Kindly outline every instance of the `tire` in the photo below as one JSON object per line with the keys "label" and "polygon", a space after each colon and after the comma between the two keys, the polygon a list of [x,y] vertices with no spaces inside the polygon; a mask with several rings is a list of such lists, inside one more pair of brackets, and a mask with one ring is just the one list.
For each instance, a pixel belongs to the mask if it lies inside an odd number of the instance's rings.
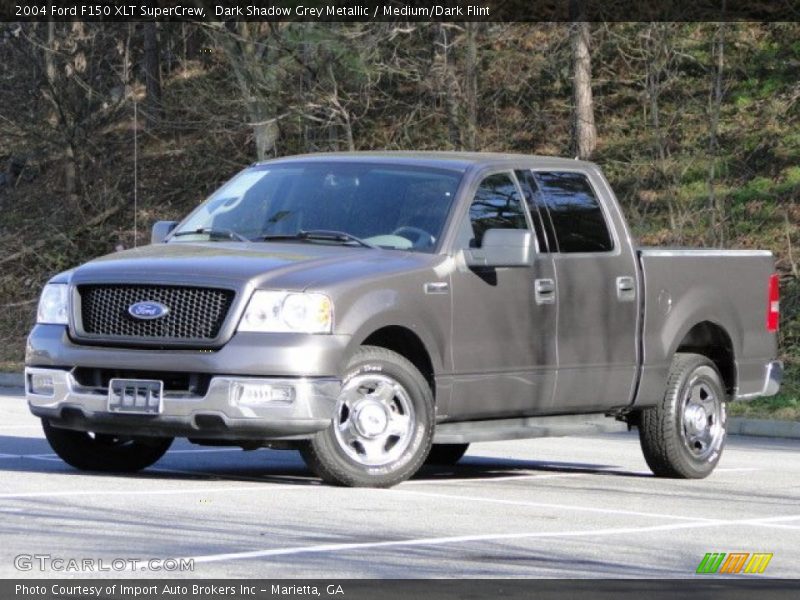
{"label": "tire", "polygon": [[451,466],[457,464],[464,455],[469,447],[468,443],[462,444],[433,444],[424,464],[442,466]]}
{"label": "tire", "polygon": [[434,425],[434,407],[432,391],[426,380],[411,362],[395,352],[380,347],[362,346],[349,360],[331,425],[300,447],[301,454],[309,468],[327,483],[352,487],[390,487],[407,479],[419,470],[430,450]]}
{"label": "tire", "polygon": [[57,455],[68,464],[80,470],[103,472],[118,472],[122,473],[137,472],[157,462],[168,450],[173,440],[172,438],[129,438],[103,434],[94,434],[54,427],[44,418],[42,422],[45,435],[50,445]]}
{"label": "tire", "polygon": [[726,439],[726,392],[719,373],[714,364],[706,357],[698,354],[678,353],[673,360],[669,374],[665,396],[659,405],[641,411],[639,427],[640,443],[647,464],[656,476],[668,478],[697,479],[706,477],[713,471],[720,459]]}

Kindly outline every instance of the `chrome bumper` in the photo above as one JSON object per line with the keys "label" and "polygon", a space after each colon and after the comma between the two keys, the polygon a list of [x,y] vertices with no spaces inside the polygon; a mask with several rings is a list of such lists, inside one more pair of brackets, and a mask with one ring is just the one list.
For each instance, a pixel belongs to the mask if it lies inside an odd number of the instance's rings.
{"label": "chrome bumper", "polygon": [[[161,412],[157,414],[135,414],[110,412],[108,408],[108,388],[82,387],[69,371],[28,367],[25,371],[26,397],[32,414],[48,419],[54,426],[100,433],[152,436],[187,437],[202,439],[303,439],[327,427],[330,423],[341,384],[339,380],[330,378],[255,378],[235,376],[213,376],[205,396],[195,396],[187,393],[166,391],[163,395]],[[264,384],[293,388],[293,401],[244,401],[239,399],[241,386],[246,384]],[[52,393],[33,393],[32,375],[49,376],[52,380]]]}
{"label": "chrome bumper", "polygon": [[765,372],[763,385],[761,390],[757,392],[748,394],[742,394],[736,393],[735,400],[744,400],[753,399],[758,397],[775,396],[779,391],[783,376],[783,363],[778,360],[769,362],[765,366]]}

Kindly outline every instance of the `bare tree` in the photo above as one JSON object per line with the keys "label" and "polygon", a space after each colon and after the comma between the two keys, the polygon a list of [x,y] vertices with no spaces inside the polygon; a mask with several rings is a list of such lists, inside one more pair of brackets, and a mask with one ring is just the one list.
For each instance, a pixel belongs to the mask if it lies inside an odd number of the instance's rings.
{"label": "bare tree", "polygon": [[[68,58],[66,69],[67,76],[72,76],[74,68],[80,71],[85,67],[85,58],[77,44],[63,44],[63,50],[57,41],[55,30],[56,24],[50,20],[47,24],[47,41],[44,49],[45,81],[44,96],[51,105],[48,120],[56,131],[64,155],[63,166],[65,195],[72,207],[79,210],[79,205],[77,189],[77,169],[75,147],[76,135],[74,118],[64,106],[60,97],[60,79],[61,75],[56,65],[55,56],[59,51]],[[73,23],[73,34],[79,39],[83,23]],[[80,53],[79,57],[75,58],[75,53]]]}
{"label": "bare tree", "polygon": [[581,159],[589,159],[596,148],[597,140],[591,83],[591,37],[590,24],[583,20],[585,16],[585,7],[582,0],[570,0],[571,37],[573,88],[572,147],[574,154]]}
{"label": "bare tree", "polygon": [[477,29],[480,23],[470,22],[465,22],[466,33],[465,90],[467,111],[465,149],[473,151],[477,149],[477,115],[478,93],[478,64],[477,37]]}
{"label": "bare tree", "polygon": [[709,169],[707,182],[708,186],[708,208],[710,216],[709,234],[716,245],[723,246],[725,242],[725,230],[726,214],[724,198],[716,194],[716,165],[719,153],[718,131],[722,105],[723,89],[725,38],[725,22],[720,22],[717,26],[713,42],[712,55],[716,61],[713,70],[712,84],[709,95]]}
{"label": "bare tree", "polygon": [[457,149],[463,148],[461,132],[461,123],[459,98],[461,94],[459,83],[451,63],[451,52],[453,41],[449,31],[450,25],[443,22],[437,24],[435,32],[434,49],[434,63],[432,71],[438,89],[438,93],[444,104],[446,111],[450,144]]}
{"label": "bare tree", "polygon": [[279,130],[272,97],[276,92],[276,75],[268,60],[269,38],[277,34],[277,30],[270,27],[269,23],[243,21],[234,23],[228,27],[221,23],[215,24],[216,37],[221,43],[234,73],[255,140],[257,159],[263,160],[275,153]]}
{"label": "bare tree", "polygon": [[643,48],[645,72],[645,80],[644,85],[649,113],[649,124],[653,134],[653,150],[655,155],[654,168],[659,186],[667,190],[666,199],[670,228],[680,240],[682,235],[682,224],[679,220],[679,207],[675,205],[675,199],[672,191],[679,183],[670,171],[670,153],[668,145],[668,124],[662,119],[661,102],[661,95],[676,77],[672,66],[675,56],[672,37],[674,24],[666,23],[649,23],[643,34]]}
{"label": "bare tree", "polygon": [[153,122],[159,118],[161,110],[162,92],[160,66],[160,51],[157,26],[157,22],[146,22],[144,25],[144,45],[143,68],[145,77],[148,118]]}

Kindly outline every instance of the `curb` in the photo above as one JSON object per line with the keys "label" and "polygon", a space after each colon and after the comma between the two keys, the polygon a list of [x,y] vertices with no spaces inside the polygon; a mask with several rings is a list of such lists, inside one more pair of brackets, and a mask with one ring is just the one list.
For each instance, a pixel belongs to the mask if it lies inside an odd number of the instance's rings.
{"label": "curb", "polygon": [[20,373],[0,373],[0,388],[24,388],[24,375]]}
{"label": "curb", "polygon": [[800,422],[760,419],[732,418],[728,420],[728,434],[761,437],[772,437],[781,438],[800,439]]}

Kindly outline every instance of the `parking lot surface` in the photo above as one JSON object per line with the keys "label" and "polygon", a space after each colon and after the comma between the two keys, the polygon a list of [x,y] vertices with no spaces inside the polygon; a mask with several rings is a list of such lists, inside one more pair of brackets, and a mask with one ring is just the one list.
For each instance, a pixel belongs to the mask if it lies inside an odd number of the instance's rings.
{"label": "parking lot surface", "polygon": [[[707,552],[773,553],[772,559],[762,577],[800,578],[800,440],[732,437],[714,475],[700,482],[652,478],[642,458],[635,432],[587,437],[528,440],[475,444],[456,468],[425,468],[412,480],[388,490],[334,488],[322,484],[309,473],[296,452],[197,447],[181,439],[155,467],[131,476],[79,473],[54,456],[20,394],[0,395],[0,482],[0,578],[99,577],[427,578],[566,577],[653,578],[692,577]],[[193,571],[151,570],[147,560],[193,558]],[[88,558],[96,568],[128,561],[124,571],[72,572],[63,570]],[[18,556],[50,556],[43,571],[40,559],[20,560]],[[146,561],[130,568],[130,559]]]}

